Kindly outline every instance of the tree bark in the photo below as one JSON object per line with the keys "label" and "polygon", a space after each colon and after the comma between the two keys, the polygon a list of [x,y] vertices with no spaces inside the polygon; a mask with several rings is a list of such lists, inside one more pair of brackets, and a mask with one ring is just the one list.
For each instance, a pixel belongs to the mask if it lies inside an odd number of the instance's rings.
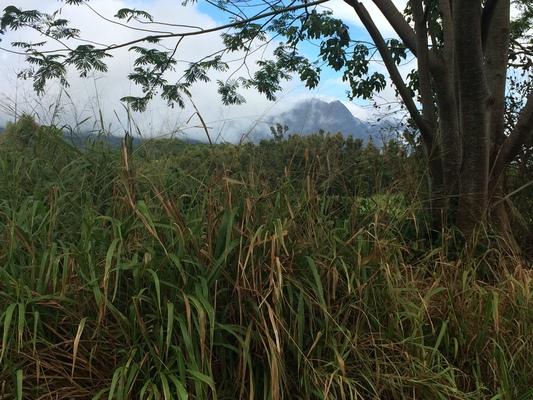
{"label": "tree bark", "polygon": [[447,224],[449,205],[448,191],[446,187],[446,167],[443,163],[443,152],[444,148],[442,139],[444,131],[439,127],[434,95],[435,91],[432,79],[432,72],[438,70],[442,72],[442,61],[435,59],[430,63],[430,55],[436,56],[431,53],[428,47],[428,31],[427,20],[422,0],[413,0],[411,4],[415,25],[416,43],[418,54],[417,58],[418,66],[419,92],[423,118],[428,121],[433,132],[432,143],[424,142],[429,165],[431,186],[430,188],[432,223],[434,231],[439,231]]}
{"label": "tree bark", "polygon": [[494,162],[505,140],[505,93],[507,74],[507,67],[509,55],[510,33],[510,0],[499,0],[492,5],[490,10],[486,11],[483,25],[485,41],[484,45],[485,49],[485,59],[487,74],[487,80],[489,87],[491,98],[490,133],[491,133],[492,151],[491,159]]}
{"label": "tree bark", "polygon": [[461,174],[457,223],[460,230],[469,238],[477,225],[485,221],[488,199],[489,153],[490,147],[489,124],[489,91],[487,85],[483,59],[481,25],[481,2],[472,0],[454,0],[453,7],[454,39],[458,81],[459,85],[460,122],[463,141],[463,156]]}
{"label": "tree bark", "polygon": [[[456,85],[457,79],[455,49],[453,45],[455,38],[451,6],[449,0],[439,0],[439,8],[442,18],[442,23],[444,43],[441,55],[442,62],[432,71],[436,89],[436,95],[439,112],[439,121],[440,141],[442,149],[443,180],[444,190],[448,205],[452,202],[456,205],[458,198],[459,178],[462,156],[462,148],[460,126],[460,119],[458,107]],[[454,209],[451,214],[455,214]]]}

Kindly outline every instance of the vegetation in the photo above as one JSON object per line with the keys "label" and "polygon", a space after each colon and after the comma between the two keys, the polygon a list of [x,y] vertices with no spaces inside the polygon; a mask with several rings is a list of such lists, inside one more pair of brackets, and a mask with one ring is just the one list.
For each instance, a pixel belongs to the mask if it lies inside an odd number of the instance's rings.
{"label": "vegetation", "polygon": [[[25,10],[12,6],[6,7],[0,22],[0,32],[27,28],[43,35],[46,40],[37,43],[15,42],[10,50],[25,55],[29,68],[22,75],[33,79],[35,91],[43,93],[47,80],[55,79],[67,86],[67,68],[76,69],[83,78],[91,71],[107,72],[107,60],[117,49],[126,48],[136,55],[135,68],[127,77],[142,89],[142,95],[122,98],[134,110],[144,110],[153,96],[160,95],[171,106],[184,106],[193,83],[209,81],[212,72],[229,70],[228,55],[237,52],[243,56],[241,68],[230,75],[240,78],[218,81],[219,92],[225,105],[245,102],[239,88],[254,88],[271,100],[281,90],[281,81],[297,76],[311,89],[318,85],[324,65],[336,70],[350,86],[350,97],[369,98],[386,87],[385,75],[370,69],[370,59],[378,53],[407,111],[425,150],[424,163],[431,181],[429,193],[434,228],[457,226],[467,239],[475,239],[475,234],[487,221],[498,228],[502,237],[498,247],[517,251],[510,213],[513,207],[506,196],[506,177],[511,164],[531,145],[533,138],[533,92],[530,86],[522,94],[524,101],[514,112],[517,117],[512,122],[505,117],[512,106],[506,99],[515,82],[529,82],[533,65],[533,38],[531,32],[533,9],[529,0],[481,0],[459,1],[409,0],[403,14],[391,0],[372,0],[400,39],[386,40],[364,4],[356,0],[344,0],[361,21],[373,43],[351,37],[348,25],[331,13],[329,0],[263,1],[242,4],[229,0],[208,2],[228,22],[216,27],[189,27],[156,20],[148,11],[124,8],[117,11],[114,22],[133,30],[136,38],[122,43],[97,44],[65,20],[59,12],[50,15],[37,10]],[[191,37],[220,32],[223,45],[220,50],[200,58],[179,69],[181,77],[171,74],[178,64],[180,45]],[[273,51],[272,59],[259,58],[252,74],[246,64],[248,56],[274,41],[281,41]],[[405,80],[397,66],[409,56],[417,58],[417,67]],[[305,41],[317,45],[319,59],[301,50]],[[77,6],[89,3],[79,0],[65,0],[66,5]],[[48,39],[61,48],[47,48]],[[185,0],[182,6],[197,2]],[[517,13],[511,18],[512,5]],[[82,39],[82,45],[72,39]]]}
{"label": "vegetation", "polygon": [[[97,143],[80,151],[63,140],[59,129],[38,126],[27,117],[8,127],[0,145],[0,399],[494,399],[525,400],[533,397],[533,275],[526,265],[489,245],[498,238],[489,230],[484,233],[485,250],[469,253],[456,244],[454,231],[432,232],[418,155],[393,142],[380,149],[336,136],[322,135],[266,141],[256,145],[192,145],[174,141],[145,143],[137,148],[125,144],[120,152]],[[532,217],[525,190],[516,194],[526,219]],[[519,188],[524,180],[517,166],[514,180]]]}
{"label": "vegetation", "polygon": [[[242,67],[217,83],[223,104],[243,103],[240,88],[253,88],[273,100],[283,80],[298,76],[310,89],[317,86],[324,66],[337,70],[350,85],[350,96],[368,99],[386,87],[385,76],[372,70],[370,60],[378,53],[411,119],[404,134],[410,146],[394,141],[379,146],[324,133],[306,137],[286,137],[287,127],[272,127],[273,140],[236,145],[211,143],[209,129],[193,104],[211,144],[193,144],[172,140],[135,143],[129,131],[119,149],[98,141],[80,146],[66,140],[60,128],[40,126],[26,115],[0,135],[0,399],[201,399],[457,399],[524,400],[533,398],[533,274],[527,260],[532,256],[533,143],[532,34],[533,9],[529,0],[410,1],[402,14],[391,0],[372,0],[401,39],[386,40],[361,1],[345,0],[364,25],[373,43],[351,38],[347,24],[323,8],[329,0],[235,2],[224,0],[209,2],[229,23],[209,28],[178,25],[171,21],[156,21],[146,10],[118,9],[115,22],[139,35],[126,42],[97,43],[64,20],[60,11],[50,14],[7,5],[0,19],[0,34],[21,29],[36,31],[45,41],[3,43],[0,50],[25,55],[28,66],[19,76],[32,79],[37,93],[43,93],[49,79],[68,87],[67,72],[75,70],[82,76],[107,70],[107,61],[118,49],[127,48],[136,56],[129,79],[139,86],[141,95],[122,98],[127,110],[142,111],[157,94],[171,105],[183,107],[195,82],[208,82],[212,73],[229,72],[231,58],[242,57]],[[189,37],[221,32],[221,50],[178,68],[180,44]],[[273,40],[281,41],[268,60],[261,58],[253,69],[246,68],[249,56],[265,49]],[[417,59],[417,69],[404,78],[397,66],[411,55]],[[85,0],[64,0],[64,7],[82,6],[109,22]],[[319,61],[302,49],[307,41],[317,45]],[[511,21],[511,3],[518,11]]]}

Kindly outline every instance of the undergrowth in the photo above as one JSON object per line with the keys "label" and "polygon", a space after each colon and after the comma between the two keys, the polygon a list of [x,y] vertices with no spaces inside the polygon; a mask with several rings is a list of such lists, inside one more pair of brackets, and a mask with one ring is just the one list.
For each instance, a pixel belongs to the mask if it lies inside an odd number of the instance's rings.
{"label": "undergrowth", "polygon": [[346,145],[332,146],[336,138],[293,139],[293,144],[264,143],[260,152],[257,146],[192,146],[174,153],[150,152],[149,146],[115,151],[98,144],[79,150],[65,142],[57,130],[34,126],[28,119],[10,127],[0,146],[0,399],[529,399],[533,398],[533,351],[532,272],[518,261],[498,268],[493,250],[474,255],[452,254],[454,235],[445,231],[438,239],[430,238],[417,188],[406,154],[396,149],[389,153],[356,145],[347,158]]}

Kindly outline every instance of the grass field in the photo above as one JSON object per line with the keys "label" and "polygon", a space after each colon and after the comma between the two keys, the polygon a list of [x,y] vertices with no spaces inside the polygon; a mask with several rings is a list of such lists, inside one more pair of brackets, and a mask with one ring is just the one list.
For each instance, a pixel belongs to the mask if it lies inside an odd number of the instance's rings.
{"label": "grass field", "polygon": [[69,145],[55,129],[34,126],[27,120],[9,128],[0,146],[0,399],[477,399],[528,400],[533,398],[533,272],[522,263],[490,249],[468,254],[456,251],[454,232],[430,235],[424,212],[423,182],[403,151],[390,147],[381,151],[328,137],[240,146],[218,145],[213,147],[172,142],[119,151],[95,144],[81,150]]}

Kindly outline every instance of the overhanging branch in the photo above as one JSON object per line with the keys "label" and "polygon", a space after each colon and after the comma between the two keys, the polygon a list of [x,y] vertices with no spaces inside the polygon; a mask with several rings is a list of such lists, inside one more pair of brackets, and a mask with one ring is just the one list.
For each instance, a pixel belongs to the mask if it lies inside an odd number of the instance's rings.
{"label": "overhanging branch", "polygon": [[406,85],[402,77],[381,33],[375,24],[372,18],[363,4],[355,0],[345,0],[355,11],[373,40],[389,73],[390,77],[412,118],[419,129],[425,143],[431,148],[433,141],[433,134],[429,122],[425,120],[418,110],[409,90]]}
{"label": "overhanging branch", "polygon": [[[285,13],[299,10],[320,5],[328,2],[331,0],[314,0],[316,1],[306,2],[302,4],[293,5],[277,9],[267,12],[260,13],[249,18],[213,27],[213,28],[190,31],[178,33],[179,32],[157,33],[157,31],[152,31],[156,34],[144,36],[127,42],[109,45],[95,50],[102,51],[106,52],[122,48],[132,46],[136,44],[148,41],[176,38],[183,38],[191,36],[197,36],[234,28],[241,26],[266,18]],[[0,48],[2,50],[17,54],[26,55],[26,53],[12,51],[4,48]],[[58,52],[63,50],[53,50],[51,51],[43,51],[41,54]]]}
{"label": "overhanging branch", "polygon": [[[385,17],[399,36],[412,53],[416,56],[418,56],[416,36],[415,32],[405,19],[403,15],[394,4],[391,0],[373,0],[374,4],[379,8],[381,12]],[[345,1],[350,5],[351,1]]]}
{"label": "overhanging branch", "polygon": [[245,19],[203,30],[178,33],[155,35],[150,36],[138,39],[125,43],[109,46],[102,50],[107,51],[130,46],[150,39],[151,40],[171,38],[177,38],[202,35],[228,29],[242,26],[255,21],[284,13],[294,11],[319,5],[327,2],[331,0],[317,0],[312,2],[286,7],[281,9],[277,9],[269,12],[261,13],[247,19]]}

